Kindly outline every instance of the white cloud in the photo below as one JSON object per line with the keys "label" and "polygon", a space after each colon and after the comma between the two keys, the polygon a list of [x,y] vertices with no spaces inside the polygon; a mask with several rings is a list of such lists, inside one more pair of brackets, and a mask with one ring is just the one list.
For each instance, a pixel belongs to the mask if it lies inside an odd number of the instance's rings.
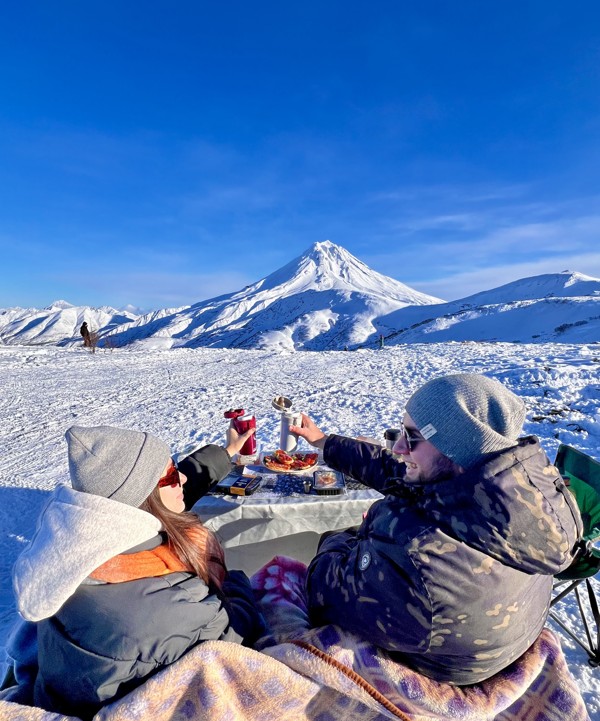
{"label": "white cloud", "polygon": [[[600,238],[600,215],[587,214],[526,222],[513,222],[519,214],[516,207],[506,208],[506,216],[500,221],[495,210],[481,211],[476,214],[462,213],[421,218],[419,232],[399,237],[395,243],[379,239],[378,245],[387,248],[387,252],[372,255],[364,260],[375,269],[392,276],[421,291],[450,300],[495,287],[525,277],[571,269],[600,278],[600,254],[594,252]],[[548,204],[535,204],[535,214],[544,215],[551,211]],[[468,223],[474,225],[478,223],[484,227],[478,231],[468,232]],[[417,227],[418,223],[407,221],[404,227]],[[565,208],[556,208],[554,212],[559,212]]]}
{"label": "white cloud", "polygon": [[428,205],[433,203],[438,207],[451,207],[457,204],[466,205],[504,201],[514,201],[527,197],[531,191],[531,186],[526,184],[504,184],[488,182],[476,183],[458,183],[435,183],[419,185],[414,185],[368,194],[364,200],[368,203],[400,203],[409,201]]}

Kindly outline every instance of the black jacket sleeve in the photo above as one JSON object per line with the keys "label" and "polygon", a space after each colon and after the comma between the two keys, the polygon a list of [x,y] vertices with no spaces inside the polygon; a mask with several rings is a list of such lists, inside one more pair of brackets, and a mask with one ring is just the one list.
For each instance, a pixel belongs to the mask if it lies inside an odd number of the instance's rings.
{"label": "black jacket sleeve", "polygon": [[183,487],[185,509],[189,511],[199,499],[209,491],[210,487],[221,480],[231,471],[232,467],[230,456],[223,447],[211,444],[201,448],[185,458],[177,464],[180,471],[188,478]]}
{"label": "black jacket sleeve", "polygon": [[264,618],[257,605],[249,580],[244,572],[237,570],[228,571],[222,586],[221,592],[224,599],[224,604],[228,614],[231,628],[243,639],[244,645],[251,646],[266,630],[266,624]]}
{"label": "black jacket sleeve", "polygon": [[324,449],[324,461],[330,467],[341,472],[378,491],[383,492],[387,482],[391,478],[404,476],[405,470],[405,464],[396,459],[391,452],[375,444],[333,434],[326,441]]}

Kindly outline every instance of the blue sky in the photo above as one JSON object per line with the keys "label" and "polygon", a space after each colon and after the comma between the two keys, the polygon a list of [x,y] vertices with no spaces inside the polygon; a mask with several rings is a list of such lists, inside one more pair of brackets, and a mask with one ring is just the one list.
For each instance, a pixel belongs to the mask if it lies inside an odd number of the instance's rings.
{"label": "blue sky", "polygon": [[600,278],[600,4],[596,0],[483,2],[479,0],[276,1],[179,2],[91,0],[22,1],[3,7],[0,42],[0,307],[46,305],[59,297],[80,305],[134,305],[145,309],[183,305],[237,289],[275,270],[318,241],[330,239],[375,269],[424,292],[450,300],[526,276],[572,269]]}

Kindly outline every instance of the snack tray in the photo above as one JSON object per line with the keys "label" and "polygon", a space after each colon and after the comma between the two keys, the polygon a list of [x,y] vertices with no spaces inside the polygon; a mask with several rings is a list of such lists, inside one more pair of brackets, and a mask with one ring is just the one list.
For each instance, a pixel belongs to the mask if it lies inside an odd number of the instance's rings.
{"label": "snack tray", "polygon": [[312,485],[315,492],[320,495],[337,495],[345,492],[345,477],[343,473],[337,471],[326,469],[314,471]]}

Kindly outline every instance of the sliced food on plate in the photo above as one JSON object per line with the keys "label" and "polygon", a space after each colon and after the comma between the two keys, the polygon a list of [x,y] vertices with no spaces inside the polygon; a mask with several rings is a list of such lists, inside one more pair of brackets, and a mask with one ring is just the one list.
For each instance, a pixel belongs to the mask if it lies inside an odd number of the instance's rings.
{"label": "sliced food on plate", "polygon": [[282,450],[276,450],[276,451],[263,457],[263,465],[270,470],[278,472],[289,472],[306,470],[316,465],[319,455],[315,452],[304,453],[300,452],[289,454]]}

